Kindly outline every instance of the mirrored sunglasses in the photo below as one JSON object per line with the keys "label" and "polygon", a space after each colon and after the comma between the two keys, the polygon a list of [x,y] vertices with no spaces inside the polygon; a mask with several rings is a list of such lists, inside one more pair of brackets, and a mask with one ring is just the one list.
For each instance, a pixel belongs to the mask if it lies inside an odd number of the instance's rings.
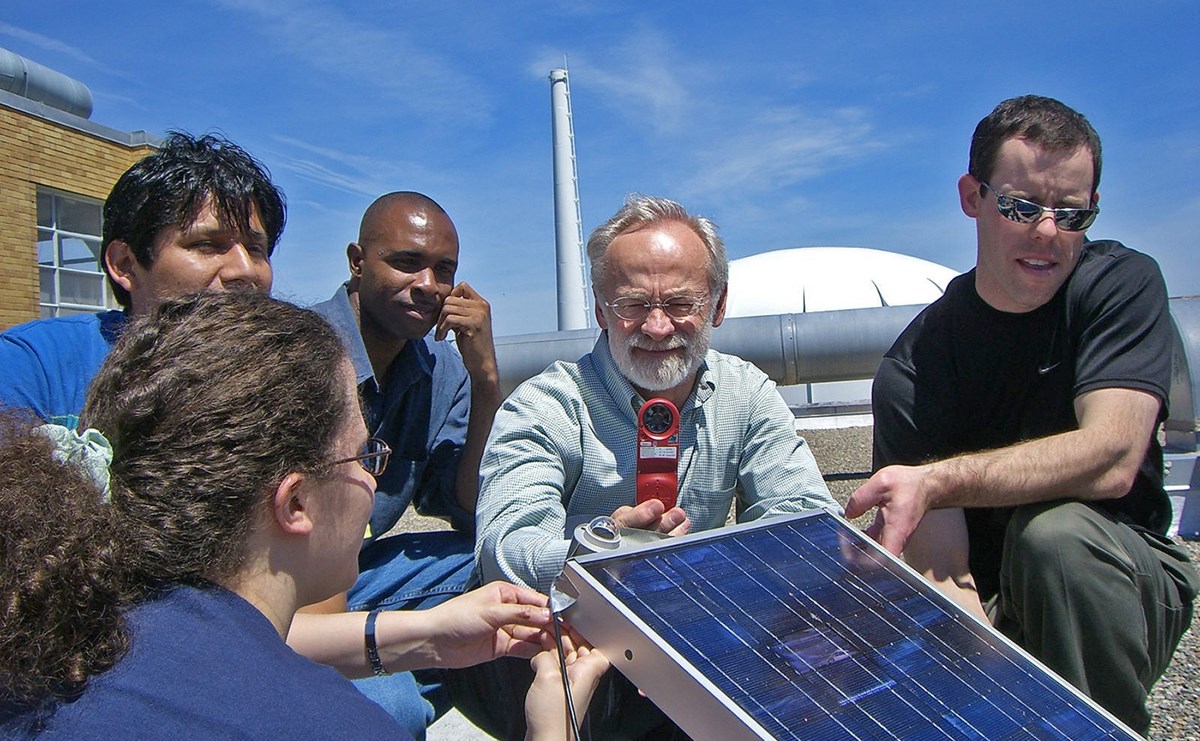
{"label": "mirrored sunglasses", "polygon": [[1036,222],[1042,218],[1044,213],[1050,213],[1059,229],[1072,232],[1083,231],[1092,225],[1099,213],[1099,207],[1083,208],[1051,208],[1008,194],[999,193],[987,183],[980,181],[981,185],[996,196],[996,206],[999,213],[1005,218],[1016,223],[1029,224]]}

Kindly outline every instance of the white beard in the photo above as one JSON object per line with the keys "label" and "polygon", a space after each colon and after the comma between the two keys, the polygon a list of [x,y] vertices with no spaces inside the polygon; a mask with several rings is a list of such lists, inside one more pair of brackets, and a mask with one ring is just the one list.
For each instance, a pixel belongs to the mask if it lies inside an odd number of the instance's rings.
{"label": "white beard", "polygon": [[[635,387],[648,391],[662,391],[672,389],[686,382],[695,374],[703,360],[709,346],[712,328],[711,322],[704,322],[697,330],[690,343],[681,335],[675,333],[659,344],[639,333],[632,334],[623,342],[609,332],[609,347],[615,363],[620,371]],[[675,353],[660,360],[649,358],[635,358],[633,348],[648,350],[666,350],[684,348],[684,353]]]}

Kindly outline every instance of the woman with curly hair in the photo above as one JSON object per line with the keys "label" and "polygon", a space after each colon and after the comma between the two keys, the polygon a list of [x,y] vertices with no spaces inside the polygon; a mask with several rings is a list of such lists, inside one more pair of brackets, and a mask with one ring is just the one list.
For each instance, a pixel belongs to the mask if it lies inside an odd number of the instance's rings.
{"label": "woman with curly hair", "polygon": [[[83,417],[90,429],[83,435],[62,428],[31,431],[28,421],[9,414],[0,423],[0,736],[91,737],[267,737],[334,738],[376,732],[403,737],[399,725],[336,672],[297,655],[283,642],[296,610],[346,589],[356,578],[358,549],[372,506],[375,482],[391,451],[368,436],[358,405],[352,369],[335,333],[314,313],[251,292],[228,292],[165,302],[152,315],[131,324],[92,384]],[[547,649],[545,597],[510,585],[493,584],[408,618],[414,652],[471,654],[475,662],[507,655],[533,656]],[[531,694],[527,705],[532,736],[565,735],[562,692]],[[585,693],[607,664],[597,654],[571,648],[576,683]],[[543,658],[536,665],[557,673],[557,663]]]}

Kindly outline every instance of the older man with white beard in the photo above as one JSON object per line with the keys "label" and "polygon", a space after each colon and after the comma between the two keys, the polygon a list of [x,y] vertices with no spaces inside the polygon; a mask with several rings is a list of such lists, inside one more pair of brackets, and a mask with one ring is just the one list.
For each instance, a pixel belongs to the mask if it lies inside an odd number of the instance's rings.
{"label": "older man with white beard", "polygon": [[[631,196],[614,216],[593,232],[588,242],[598,324],[604,330],[592,351],[574,363],[559,362],[520,386],[498,410],[481,465],[481,486],[477,511],[476,561],[484,580],[501,579],[547,591],[562,569],[576,524],[609,514],[621,525],[675,535],[723,526],[735,499],[739,521],[815,508],[836,508],[805,440],[795,433],[792,414],[771,381],[749,362],[708,349],[712,329],[724,320],[728,267],[723,244],[712,221],[689,214],[680,204],[663,198]],[[649,398],[667,398],[680,412],[677,467],[678,505],[667,510],[657,498],[636,505],[638,410]]]}

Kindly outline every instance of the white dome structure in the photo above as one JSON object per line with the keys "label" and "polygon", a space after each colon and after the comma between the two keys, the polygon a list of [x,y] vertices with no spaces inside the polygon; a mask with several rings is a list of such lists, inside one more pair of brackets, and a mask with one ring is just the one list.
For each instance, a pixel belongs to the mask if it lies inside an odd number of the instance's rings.
{"label": "white dome structure", "polygon": [[843,247],[807,247],[770,251],[730,261],[727,316],[736,317],[930,303],[940,297],[948,283],[958,272],[939,264],[906,255],[874,249]]}
{"label": "white dome structure", "polygon": [[[841,247],[808,247],[770,251],[730,261],[726,317],[757,316],[931,303],[941,296],[950,280],[959,274],[955,270],[923,259],[876,249]],[[779,387],[789,405],[860,402],[870,398],[871,379]]]}

